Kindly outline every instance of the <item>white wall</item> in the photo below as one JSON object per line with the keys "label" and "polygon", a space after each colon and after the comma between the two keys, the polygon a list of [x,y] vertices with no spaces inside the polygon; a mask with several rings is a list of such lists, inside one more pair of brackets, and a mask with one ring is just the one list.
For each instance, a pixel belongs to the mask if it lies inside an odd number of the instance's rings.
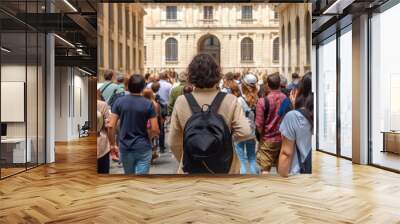
{"label": "white wall", "polygon": [[84,76],[80,71],[75,68],[67,67],[56,67],[56,80],[55,87],[56,85],[55,98],[55,122],[56,126],[55,139],[57,141],[68,141],[79,138],[78,125],[83,125],[88,119],[88,78]]}

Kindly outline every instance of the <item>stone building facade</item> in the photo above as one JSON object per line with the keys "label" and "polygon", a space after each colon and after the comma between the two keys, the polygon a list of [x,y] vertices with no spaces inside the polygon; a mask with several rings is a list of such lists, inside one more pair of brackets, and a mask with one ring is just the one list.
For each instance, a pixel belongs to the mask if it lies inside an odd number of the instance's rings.
{"label": "stone building facade", "polygon": [[312,21],[311,8],[311,3],[297,4],[289,4],[278,4],[276,8],[280,16],[279,27],[281,39],[280,43],[281,55],[281,68],[280,72],[288,77],[290,77],[292,73],[296,72],[302,75],[306,72],[311,71],[311,52],[312,48],[311,39],[311,25]]}
{"label": "stone building facade", "polygon": [[143,19],[145,12],[140,4],[126,3],[103,3],[98,5],[98,33],[98,72],[99,82],[103,81],[103,75],[105,70],[112,70],[116,72],[121,72],[127,76],[135,73],[139,73],[143,74],[144,70],[144,38]]}
{"label": "stone building facade", "polygon": [[179,72],[185,70],[194,56],[201,52],[211,54],[220,64],[224,73],[229,71],[238,72],[251,71],[260,74],[266,72],[271,73],[280,69],[279,46],[279,16],[274,10],[274,4],[256,3],[218,3],[153,4],[142,4],[146,14],[144,18],[145,71],[151,73],[167,70],[173,70]]}

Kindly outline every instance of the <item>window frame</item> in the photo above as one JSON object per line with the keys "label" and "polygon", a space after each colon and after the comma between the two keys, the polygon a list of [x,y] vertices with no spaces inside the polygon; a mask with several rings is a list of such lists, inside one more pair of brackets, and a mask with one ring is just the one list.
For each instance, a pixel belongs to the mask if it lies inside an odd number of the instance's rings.
{"label": "window frame", "polygon": [[240,51],[241,62],[249,63],[254,61],[254,43],[253,39],[249,37],[246,37],[242,39],[240,43]]}
{"label": "window frame", "polygon": [[178,43],[177,39],[173,37],[170,37],[165,40],[165,61],[168,63],[173,62],[177,62],[178,60]]}
{"label": "window frame", "polygon": [[[178,12],[177,12],[178,10],[176,5],[170,5],[166,6],[166,20],[169,21],[175,21],[177,20]],[[173,9],[175,10],[170,10]]]}

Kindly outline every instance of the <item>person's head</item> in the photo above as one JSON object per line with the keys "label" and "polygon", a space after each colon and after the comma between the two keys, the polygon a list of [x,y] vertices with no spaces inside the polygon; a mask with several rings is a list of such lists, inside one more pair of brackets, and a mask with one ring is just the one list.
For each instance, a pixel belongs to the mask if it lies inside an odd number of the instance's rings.
{"label": "person's head", "polygon": [[159,79],[162,80],[167,80],[169,76],[168,77],[168,72],[166,71],[167,72],[163,72],[159,74]]}
{"label": "person's head", "polygon": [[187,80],[187,73],[185,72],[181,72],[180,74],[179,72],[178,78],[179,82],[186,82]]}
{"label": "person's head", "polygon": [[229,82],[229,88],[231,92],[231,94],[235,95],[237,97],[241,96],[241,91],[238,83],[234,81],[230,81],[232,82]]}
{"label": "person's head", "polygon": [[256,76],[252,74],[248,74],[244,76],[242,80],[242,92],[243,94],[246,98],[250,107],[254,107],[256,105],[257,101],[257,94],[258,92],[257,87],[257,83],[258,81]]}
{"label": "person's head", "polygon": [[145,77],[145,81],[148,82],[151,75],[150,73],[146,73],[144,79]]}
{"label": "person's head", "polygon": [[242,75],[238,72],[234,74],[234,79],[236,80],[240,80],[241,76]]}
{"label": "person's head", "polygon": [[104,76],[103,76],[105,81],[112,81],[114,77],[114,72],[110,70],[106,70],[108,71],[105,71]]}
{"label": "person's head", "polygon": [[118,84],[123,84],[125,80],[125,78],[124,74],[120,73],[119,72],[116,76],[116,80]]}
{"label": "person's head", "polygon": [[278,90],[280,87],[280,78],[279,73],[274,73],[269,75],[268,74],[267,80],[267,84],[269,88],[269,89],[274,90]]}
{"label": "person's head", "polygon": [[266,73],[265,72],[262,76],[262,81],[264,85],[267,85],[268,74]]}
{"label": "person's head", "polygon": [[160,83],[157,81],[155,82],[153,82],[151,86],[151,90],[155,93],[157,93],[159,91],[160,87]]}
{"label": "person's head", "polygon": [[175,71],[171,71],[173,72],[170,72],[169,77],[171,80],[175,81],[177,77],[177,73]]}
{"label": "person's head", "polygon": [[312,76],[311,72],[307,72],[302,78],[299,82],[299,86],[297,92],[295,102],[295,109],[303,108],[310,114],[311,118],[309,118],[309,122],[313,125],[313,110],[314,102],[312,90]]}
{"label": "person's head", "polygon": [[145,81],[143,76],[139,74],[134,74],[129,78],[128,83],[128,89],[130,93],[136,94],[140,94],[143,90],[145,87]]}
{"label": "person's head", "polygon": [[211,55],[205,54],[197,54],[193,59],[189,65],[188,70],[188,81],[192,84],[197,88],[211,88],[216,86],[219,82],[221,78],[221,74],[219,65],[215,61]]}
{"label": "person's head", "polygon": [[303,107],[305,104],[305,98],[312,94],[312,81],[311,72],[307,72],[302,78],[299,82],[299,84],[297,90],[297,94],[295,106],[297,108]]}
{"label": "person's head", "polygon": [[224,80],[234,80],[234,74],[231,72],[229,72],[224,75]]}
{"label": "person's head", "polygon": [[152,90],[147,88],[146,87],[143,91],[143,97],[148,98],[146,99],[153,100],[154,98],[154,94]]}
{"label": "person's head", "polygon": [[187,93],[191,93],[193,91],[193,87],[190,85],[185,85],[183,89],[183,93],[186,94]]}
{"label": "person's head", "polygon": [[293,82],[299,80],[300,77],[298,73],[292,73],[292,80]]}
{"label": "person's head", "polygon": [[287,78],[285,76],[281,75],[280,76],[280,84],[281,88],[286,88],[287,86]]}

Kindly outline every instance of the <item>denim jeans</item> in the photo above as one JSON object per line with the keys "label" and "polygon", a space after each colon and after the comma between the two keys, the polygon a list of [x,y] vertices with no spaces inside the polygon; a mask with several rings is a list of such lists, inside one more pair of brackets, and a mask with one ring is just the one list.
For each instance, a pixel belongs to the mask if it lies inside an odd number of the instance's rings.
{"label": "denim jeans", "polygon": [[[250,139],[252,140],[249,140],[238,143],[235,144],[235,150],[239,158],[240,162],[240,174],[246,174],[247,172],[247,160],[249,164],[250,174],[258,174],[258,168],[256,162],[256,153],[255,148],[256,150],[256,144],[255,139]],[[246,157],[247,154],[247,159]]]}
{"label": "denim jeans", "polygon": [[120,149],[120,155],[124,170],[125,175],[126,174],[148,174],[150,169],[151,164],[152,152],[151,148],[139,149],[133,149],[129,150],[121,148]]}

